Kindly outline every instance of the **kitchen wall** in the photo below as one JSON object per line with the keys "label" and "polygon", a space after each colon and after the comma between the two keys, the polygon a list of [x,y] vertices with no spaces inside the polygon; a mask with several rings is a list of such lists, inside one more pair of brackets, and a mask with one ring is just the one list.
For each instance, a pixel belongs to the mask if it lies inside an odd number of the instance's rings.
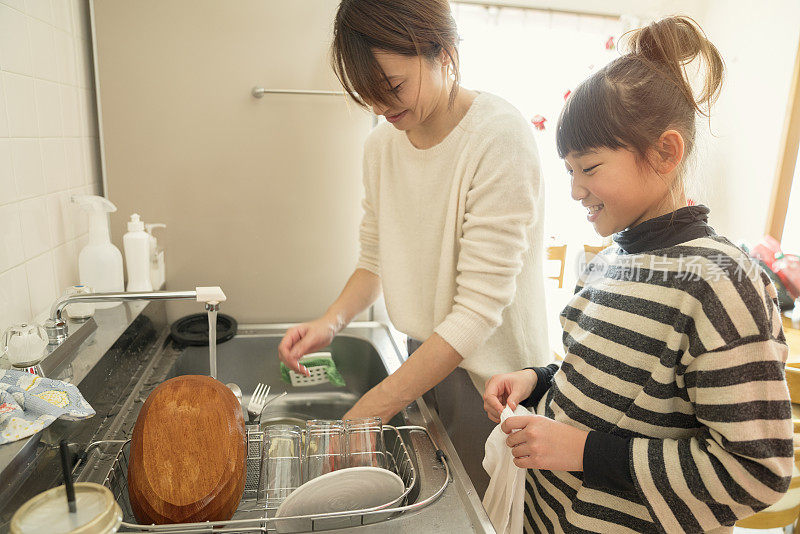
{"label": "kitchen wall", "polygon": [[34,316],[45,313],[65,288],[78,282],[77,255],[87,238],[86,216],[75,212],[69,201],[70,195],[77,193],[100,193],[101,187],[97,126],[95,105],[88,0],[0,0],[0,153],[0,333],[12,323],[30,321]]}
{"label": "kitchen wall", "polygon": [[[371,128],[371,116],[340,96],[268,95],[256,100],[250,90],[257,85],[275,89],[340,89],[327,61],[332,23],[338,0],[244,1],[222,3],[216,0],[143,0],[135,2],[94,2],[102,134],[108,196],[121,209],[111,217],[113,239],[119,244],[130,214],[138,211],[146,222],[167,223],[157,239],[166,249],[168,288],[189,289],[199,285],[220,285],[230,299],[220,309],[245,323],[306,320],[322,313],[337,295],[356,265],[362,192],[361,171],[362,142]],[[168,307],[170,319],[202,310],[198,304],[174,303]]]}

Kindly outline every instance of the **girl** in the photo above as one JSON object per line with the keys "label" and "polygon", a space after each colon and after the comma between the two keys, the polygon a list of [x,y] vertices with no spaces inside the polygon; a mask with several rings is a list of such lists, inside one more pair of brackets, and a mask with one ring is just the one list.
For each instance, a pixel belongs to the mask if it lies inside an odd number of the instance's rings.
{"label": "girl", "polygon": [[334,24],[333,58],[335,71],[353,100],[386,118],[366,139],[364,154],[364,215],[360,234],[361,252],[355,271],[338,298],[321,318],[289,329],[279,347],[280,359],[296,372],[306,372],[297,359],[330,343],[335,335],[383,292],[392,324],[410,337],[408,361],[358,401],[344,417],[381,416],[385,422],[432,387],[428,400],[437,410],[476,489],[482,496],[489,479],[481,466],[484,443],[493,426],[483,413],[482,388],[494,369],[510,371],[529,365],[544,365],[549,361],[543,302],[542,259],[542,192],[536,148],[529,123],[510,104],[495,96],[458,87],[457,31],[447,0],[342,0]]}
{"label": "girl", "polygon": [[[504,404],[527,403],[537,415],[507,418],[502,425],[517,466],[527,468],[525,520],[528,532],[685,532],[730,531],[735,522],[776,502],[789,487],[793,459],[791,412],[783,368],[787,354],[775,289],[766,275],[738,248],[707,225],[708,207],[687,205],[683,187],[684,163],[695,142],[695,112],[707,109],[719,92],[724,67],[719,54],[692,19],[672,16],[633,33],[632,50],[583,82],[568,99],[558,123],[557,146],[572,179],[572,196],[586,207],[596,231],[604,237],[617,232],[612,245],[582,275],[573,298],[561,314],[566,355],[562,364],[494,376],[486,385],[485,409],[495,422]],[[683,67],[700,55],[707,74],[699,99],[695,99]]]}

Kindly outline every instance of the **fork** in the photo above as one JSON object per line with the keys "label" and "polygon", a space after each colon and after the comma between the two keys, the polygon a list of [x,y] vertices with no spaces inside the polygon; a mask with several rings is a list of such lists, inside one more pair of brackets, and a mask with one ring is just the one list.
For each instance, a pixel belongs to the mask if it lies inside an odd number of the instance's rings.
{"label": "fork", "polygon": [[247,410],[251,420],[256,417],[262,412],[269,394],[271,386],[266,386],[259,382],[253,393],[248,404]]}

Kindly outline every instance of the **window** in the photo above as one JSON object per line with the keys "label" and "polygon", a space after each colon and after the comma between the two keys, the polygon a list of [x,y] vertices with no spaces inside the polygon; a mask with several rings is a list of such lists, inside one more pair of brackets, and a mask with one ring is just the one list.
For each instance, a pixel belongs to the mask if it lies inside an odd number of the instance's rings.
{"label": "window", "polygon": [[797,50],[789,97],[789,106],[781,142],[777,173],[774,184],[768,215],[766,233],[782,242],[782,251],[796,254],[800,253],[800,182],[798,165],[800,141],[800,42]]}

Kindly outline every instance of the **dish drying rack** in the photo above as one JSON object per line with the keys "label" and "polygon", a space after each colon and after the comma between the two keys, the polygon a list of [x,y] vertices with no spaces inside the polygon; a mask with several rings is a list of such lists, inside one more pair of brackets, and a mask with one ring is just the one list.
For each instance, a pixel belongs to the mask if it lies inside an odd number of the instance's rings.
{"label": "dish drying rack", "polygon": [[[398,499],[381,506],[367,509],[279,518],[273,517],[278,507],[266,507],[265,502],[257,500],[263,432],[258,426],[247,425],[247,453],[245,486],[242,499],[232,519],[224,521],[195,523],[181,523],[165,525],[141,525],[136,523],[128,497],[127,477],[130,448],[130,440],[109,440],[93,442],[86,449],[87,455],[96,450],[102,454],[113,445],[116,449],[111,467],[102,483],[111,490],[123,513],[123,521],[118,531],[122,533],[143,532],[153,532],[163,534],[232,533],[252,532],[267,533],[278,532],[280,522],[291,522],[292,530],[280,529],[287,532],[310,532],[352,527],[377,523],[407,511],[418,510],[434,502],[441,496],[450,480],[449,466],[446,457],[425,427],[413,425],[401,426],[383,425],[386,460],[386,466],[403,480],[404,492]],[[441,486],[429,496],[416,502],[408,502],[409,495],[417,483],[417,472],[401,431],[420,432],[431,442],[438,462],[444,469],[444,480]],[[302,531],[294,528],[299,520],[305,525]]]}

